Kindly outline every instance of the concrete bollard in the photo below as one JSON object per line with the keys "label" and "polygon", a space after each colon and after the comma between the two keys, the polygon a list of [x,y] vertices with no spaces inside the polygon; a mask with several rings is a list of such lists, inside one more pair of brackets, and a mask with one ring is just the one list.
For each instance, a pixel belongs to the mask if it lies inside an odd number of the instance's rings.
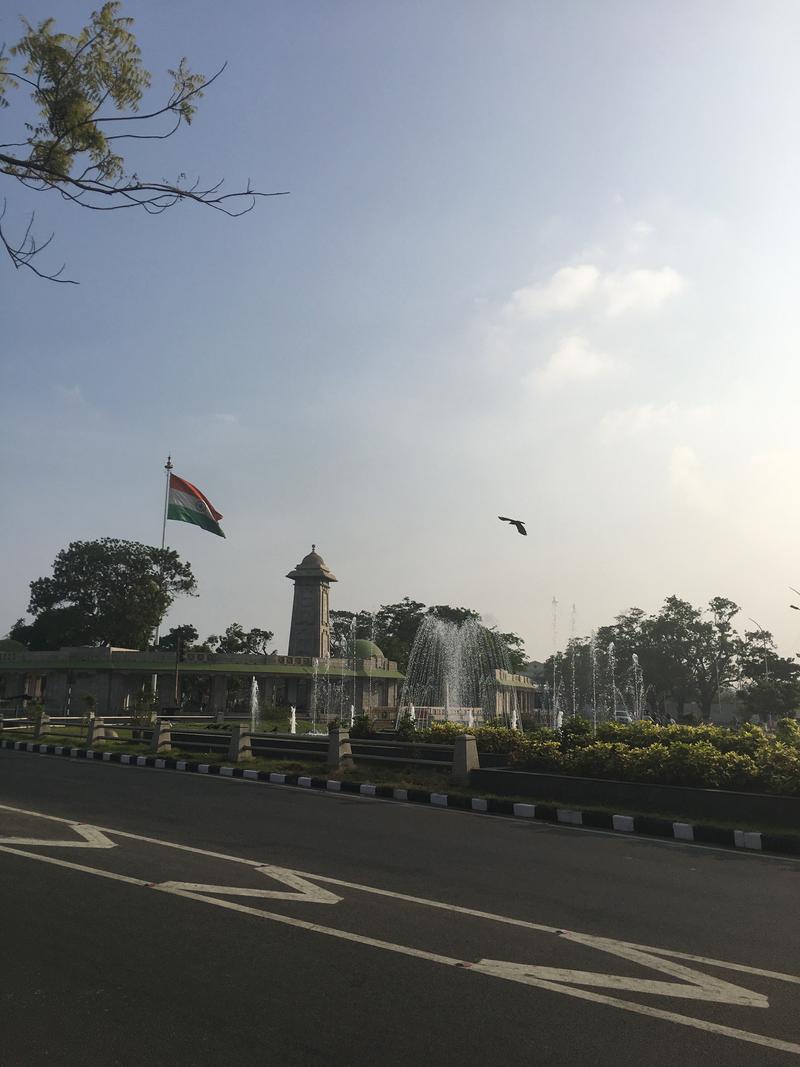
{"label": "concrete bollard", "polygon": [[86,738],[86,747],[90,748],[96,743],[105,740],[105,730],[104,719],[91,715],[88,721],[88,726]]}
{"label": "concrete bollard", "polygon": [[467,734],[456,738],[454,748],[451,779],[455,784],[468,785],[470,772],[480,768],[480,764],[475,736]]}
{"label": "concrete bollard", "polygon": [[238,762],[244,759],[252,758],[251,734],[248,726],[238,723],[232,726],[231,736],[228,753],[228,760],[231,762]]}
{"label": "concrete bollard", "polygon": [[41,737],[43,733],[47,733],[49,728],[50,717],[43,711],[36,719],[33,732],[33,738],[37,740]]}
{"label": "concrete bollard", "polygon": [[172,723],[158,718],[153,729],[151,741],[151,753],[171,752],[171,731]]}
{"label": "concrete bollard", "polygon": [[346,729],[336,727],[329,730],[329,740],[327,762],[328,770],[351,769],[354,764],[351,747],[349,733]]}

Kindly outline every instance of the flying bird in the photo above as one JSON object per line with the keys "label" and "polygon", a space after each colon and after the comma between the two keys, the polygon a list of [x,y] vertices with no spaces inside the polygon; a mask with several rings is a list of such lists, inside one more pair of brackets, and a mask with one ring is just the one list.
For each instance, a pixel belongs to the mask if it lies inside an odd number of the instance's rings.
{"label": "flying bird", "polygon": [[527,536],[527,532],[523,521],[501,516],[497,517],[502,521],[507,522],[516,527],[518,533],[523,536]]}

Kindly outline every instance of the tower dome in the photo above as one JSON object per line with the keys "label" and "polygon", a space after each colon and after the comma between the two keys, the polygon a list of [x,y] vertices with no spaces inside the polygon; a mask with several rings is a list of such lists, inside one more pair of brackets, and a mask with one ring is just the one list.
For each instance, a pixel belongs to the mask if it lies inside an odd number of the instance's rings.
{"label": "tower dome", "polygon": [[316,545],[312,545],[312,551],[303,558],[286,577],[294,580],[301,578],[311,578],[322,579],[328,582],[337,582],[336,578],[327,566],[324,560],[316,551]]}

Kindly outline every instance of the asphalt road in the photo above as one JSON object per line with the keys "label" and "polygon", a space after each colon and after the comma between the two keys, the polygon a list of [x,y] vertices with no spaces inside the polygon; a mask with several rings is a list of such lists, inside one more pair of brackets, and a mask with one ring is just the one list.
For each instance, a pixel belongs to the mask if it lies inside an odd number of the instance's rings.
{"label": "asphalt road", "polygon": [[6,1067],[47,1065],[232,1064],[524,1064],[768,1065],[800,1063],[800,861],[261,784],[0,751],[0,1062]]}

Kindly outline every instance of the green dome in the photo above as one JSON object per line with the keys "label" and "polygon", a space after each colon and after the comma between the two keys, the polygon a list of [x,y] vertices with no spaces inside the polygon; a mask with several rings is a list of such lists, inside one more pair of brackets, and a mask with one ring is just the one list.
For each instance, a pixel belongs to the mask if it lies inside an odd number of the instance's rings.
{"label": "green dome", "polygon": [[383,659],[384,655],[375,643],[367,639],[359,639],[355,641],[355,658],[361,660],[373,658]]}
{"label": "green dome", "polygon": [[0,652],[15,652],[26,651],[26,646],[20,642],[10,638],[0,639]]}

